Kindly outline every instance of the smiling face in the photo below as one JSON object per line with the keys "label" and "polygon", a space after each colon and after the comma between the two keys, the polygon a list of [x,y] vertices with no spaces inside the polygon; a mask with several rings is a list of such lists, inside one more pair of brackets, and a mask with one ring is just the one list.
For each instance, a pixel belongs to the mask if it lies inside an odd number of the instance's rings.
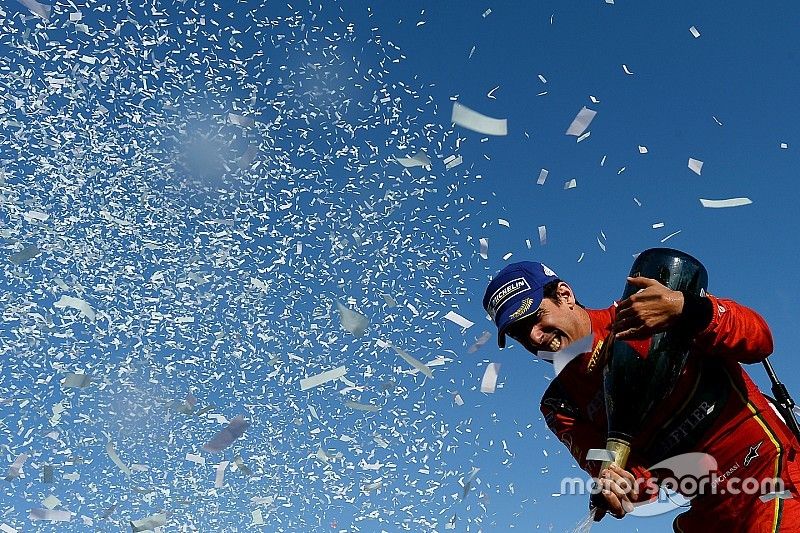
{"label": "smiling face", "polygon": [[571,289],[566,283],[560,282],[556,291],[556,299],[544,298],[536,312],[516,322],[508,329],[507,334],[528,350],[534,353],[541,351],[555,352],[563,349],[573,342],[591,333],[591,324],[588,314],[584,308],[577,304]]}

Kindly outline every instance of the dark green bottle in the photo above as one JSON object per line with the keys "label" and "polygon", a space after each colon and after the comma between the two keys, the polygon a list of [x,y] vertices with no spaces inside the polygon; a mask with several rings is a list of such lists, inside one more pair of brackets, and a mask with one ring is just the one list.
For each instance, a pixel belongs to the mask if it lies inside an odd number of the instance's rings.
{"label": "dark green bottle", "polygon": [[[671,331],[666,331],[644,341],[614,341],[610,350],[610,356],[604,370],[604,385],[606,408],[608,420],[607,449],[615,453],[617,465],[624,467],[630,452],[630,443],[649,415],[669,395],[682,371],[688,355],[690,338]],[[630,277],[642,276],[655,279],[671,289],[704,296],[708,281],[706,269],[697,259],[681,251],[665,248],[647,249],[636,258],[630,272]],[[640,289],[627,283],[621,299],[629,297]],[[608,462],[603,462],[603,468],[608,467]]]}

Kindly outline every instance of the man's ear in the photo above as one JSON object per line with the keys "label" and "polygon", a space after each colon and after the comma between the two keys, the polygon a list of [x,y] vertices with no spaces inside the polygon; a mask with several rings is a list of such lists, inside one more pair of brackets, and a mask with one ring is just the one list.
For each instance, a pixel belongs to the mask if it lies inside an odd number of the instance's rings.
{"label": "man's ear", "polygon": [[556,292],[558,299],[558,303],[563,303],[567,305],[571,308],[574,306],[576,300],[573,292],[570,286],[565,282],[561,281],[558,286]]}

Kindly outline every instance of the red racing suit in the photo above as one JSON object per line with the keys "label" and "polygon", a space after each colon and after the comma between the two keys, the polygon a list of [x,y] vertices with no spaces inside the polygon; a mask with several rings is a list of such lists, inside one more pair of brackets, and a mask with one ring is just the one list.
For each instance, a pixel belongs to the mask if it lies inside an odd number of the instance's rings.
{"label": "red racing suit", "polygon": [[[716,472],[710,474],[715,491],[706,490],[692,499],[690,509],[675,518],[673,528],[675,532],[700,533],[739,531],[753,533],[800,531],[800,444],[768,401],[739,364],[760,362],[772,352],[772,338],[767,324],[756,312],[733,301],[709,296],[713,305],[713,316],[708,326],[693,337],[689,357],[672,393],[651,417],[631,444],[632,451],[626,468],[638,479],[655,480],[648,468],[668,458],[690,452],[704,452],[716,460]],[[599,462],[585,460],[588,449],[605,448],[607,426],[603,388],[604,344],[608,343],[616,309],[612,307],[602,310],[587,310],[591,319],[593,339],[592,350],[574,358],[551,383],[541,400],[541,409],[548,427],[567,447],[580,466],[595,478],[599,473]],[[765,491],[760,489],[758,494],[745,493],[742,481],[749,478],[764,480],[780,479],[793,498],[783,497],[760,497]]]}

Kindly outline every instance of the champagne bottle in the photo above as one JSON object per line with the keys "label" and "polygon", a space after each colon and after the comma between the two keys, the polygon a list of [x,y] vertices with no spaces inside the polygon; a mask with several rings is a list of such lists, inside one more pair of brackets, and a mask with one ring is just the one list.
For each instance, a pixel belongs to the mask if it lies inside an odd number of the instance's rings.
{"label": "champagne bottle", "polygon": [[[637,431],[662,400],[669,396],[685,364],[688,355],[690,339],[679,333],[668,330],[641,341],[627,341],[615,340],[610,348],[610,356],[604,369],[604,384],[608,429],[606,449],[615,454],[617,464],[623,469],[630,453],[630,444]],[[708,279],[706,270],[697,259],[681,251],[665,248],[654,248],[642,252],[635,260],[630,272],[630,277],[642,276],[654,279],[673,290],[686,291],[701,296],[705,295]],[[640,289],[629,283],[625,287],[622,298],[627,298]],[[603,462],[604,469],[611,462]]]}

